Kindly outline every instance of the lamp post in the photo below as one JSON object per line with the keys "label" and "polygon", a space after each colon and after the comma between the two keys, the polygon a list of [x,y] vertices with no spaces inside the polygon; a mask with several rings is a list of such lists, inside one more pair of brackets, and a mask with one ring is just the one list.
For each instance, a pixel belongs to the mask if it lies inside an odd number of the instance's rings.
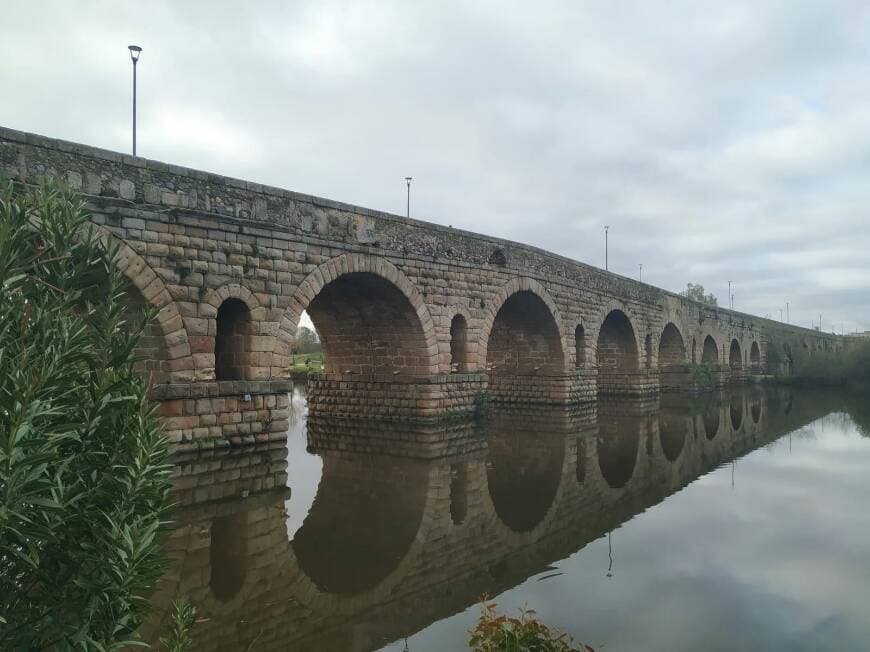
{"label": "lamp post", "polygon": [[783,309],[781,308],[779,308],[780,314],[780,320],[782,323],[783,319]]}
{"label": "lamp post", "polygon": [[786,323],[790,323],[789,306],[789,302],[786,302]]}
{"label": "lamp post", "polygon": [[643,265],[642,263],[638,265],[639,267],[639,282],[643,283],[642,282],[642,271]]}
{"label": "lamp post", "polygon": [[731,282],[732,281],[728,280],[728,291],[729,303],[729,307],[733,308],[733,306],[731,303]]}
{"label": "lamp post", "polygon": [[136,73],[137,67],[136,65],[139,59],[142,49],[140,46],[134,45],[129,45],[128,47],[133,65],[133,146],[132,150],[133,156],[136,156],[136,115],[137,93],[137,80]]}
{"label": "lamp post", "polygon": [[405,177],[407,189],[406,217],[410,217],[410,188],[412,177],[410,176]]}
{"label": "lamp post", "polygon": [[605,268],[606,272],[609,269],[608,264],[608,239],[609,225],[604,225],[605,235]]}

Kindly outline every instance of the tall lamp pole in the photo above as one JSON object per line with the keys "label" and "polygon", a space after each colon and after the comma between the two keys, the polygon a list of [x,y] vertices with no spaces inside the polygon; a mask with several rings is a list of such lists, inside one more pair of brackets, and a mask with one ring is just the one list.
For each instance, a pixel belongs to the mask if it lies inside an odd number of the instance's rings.
{"label": "tall lamp pole", "polygon": [[728,284],[728,289],[729,307],[733,309],[733,305],[731,303],[731,282],[729,279]]}
{"label": "tall lamp pole", "polygon": [[786,302],[786,323],[790,323],[789,306],[789,302]]}
{"label": "tall lamp pole", "polygon": [[142,48],[136,45],[129,45],[128,47],[133,65],[133,146],[132,150],[133,156],[136,156],[136,116],[137,90],[136,65],[139,59]]}
{"label": "tall lamp pole", "polygon": [[639,267],[639,282],[643,283],[642,282],[642,271],[643,265],[642,263],[638,265]]}
{"label": "tall lamp pole", "polygon": [[406,216],[410,218],[410,188],[412,177],[410,176],[405,177],[407,189],[407,193]]}
{"label": "tall lamp pole", "polygon": [[605,235],[605,270],[608,271],[608,239],[609,225],[604,225]]}

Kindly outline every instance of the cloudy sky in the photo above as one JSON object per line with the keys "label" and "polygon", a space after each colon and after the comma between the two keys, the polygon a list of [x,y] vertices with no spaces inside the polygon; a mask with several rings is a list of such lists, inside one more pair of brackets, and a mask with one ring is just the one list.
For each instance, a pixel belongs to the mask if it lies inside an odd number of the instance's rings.
{"label": "cloudy sky", "polygon": [[140,155],[402,214],[405,207],[405,176],[412,175],[412,216],[524,242],[603,267],[603,225],[610,224],[610,269],[635,278],[642,262],[644,280],[678,292],[688,282],[701,283],[727,305],[727,280],[734,282],[735,308],[777,318],[788,300],[792,322],[808,326],[822,315],[824,330],[870,330],[870,6],[865,2],[550,2],[343,1],[253,2],[128,2],[5,0],[0,41],[0,125],[123,151],[130,150],[130,42],[144,47],[139,66],[139,151]]}

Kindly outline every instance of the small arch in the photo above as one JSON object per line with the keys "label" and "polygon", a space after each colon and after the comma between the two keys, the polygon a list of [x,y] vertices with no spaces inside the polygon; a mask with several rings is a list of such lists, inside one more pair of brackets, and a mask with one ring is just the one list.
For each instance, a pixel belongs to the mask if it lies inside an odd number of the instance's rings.
{"label": "small arch", "polygon": [[504,252],[500,249],[495,249],[490,256],[488,260],[489,264],[498,266],[502,267],[506,266],[507,261]]}
{"label": "small arch", "polygon": [[585,330],[582,324],[578,324],[575,330],[575,335],[574,339],[575,343],[575,368],[580,369],[585,367],[586,359],[586,353]]}
{"label": "small arch", "polygon": [[467,463],[459,463],[451,466],[450,493],[450,509],[451,519],[454,524],[460,524],[465,520],[467,513],[468,487],[467,470]]}
{"label": "small arch", "polygon": [[251,319],[250,310],[246,303],[240,299],[234,298],[227,298],[219,307],[217,313],[217,324],[214,349],[215,363],[215,380],[245,380],[250,363],[250,327]]}
{"label": "small arch", "polygon": [[742,366],[742,357],[739,343],[736,338],[731,340],[729,355],[729,365],[731,369],[740,369]]}
{"label": "small arch", "polygon": [[468,350],[468,343],[467,322],[465,318],[462,314],[456,314],[451,321],[450,332],[450,340],[451,372],[464,372],[468,370],[469,357]]}
{"label": "small arch", "polygon": [[759,345],[758,345],[757,341],[753,341],[751,345],[749,357],[751,365],[759,365],[761,361]]}
{"label": "small arch", "polygon": [[753,423],[758,424],[760,420],[761,414],[761,404],[759,399],[754,399],[750,405],[750,411]]}
{"label": "small arch", "polygon": [[715,340],[711,335],[707,335],[704,341],[701,362],[707,365],[717,365],[719,360],[718,346]]}
{"label": "small arch", "polygon": [[[682,336],[678,328],[672,322],[668,322],[662,331],[659,346],[659,356],[658,361],[660,367],[684,363],[686,359],[686,351]],[[695,343],[693,337],[693,362],[694,360],[694,349]]]}

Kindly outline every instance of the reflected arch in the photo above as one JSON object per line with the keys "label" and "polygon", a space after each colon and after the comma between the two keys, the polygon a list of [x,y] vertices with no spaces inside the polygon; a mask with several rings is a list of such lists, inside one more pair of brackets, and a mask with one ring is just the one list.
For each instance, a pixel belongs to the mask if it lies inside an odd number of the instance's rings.
{"label": "reflected arch", "polygon": [[561,433],[546,429],[546,424],[514,422],[506,422],[494,428],[488,440],[487,484],[492,505],[500,521],[514,533],[527,533],[543,522],[556,498],[561,482],[565,452],[565,437]]}
{"label": "reflected arch", "polygon": [[720,412],[718,407],[715,402],[710,401],[707,405],[702,418],[704,427],[705,435],[708,440],[713,440],[718,433],[720,425]]}
{"label": "reflected arch", "polygon": [[640,434],[641,420],[634,418],[617,418],[599,421],[599,432],[596,443],[598,465],[602,476],[608,485],[614,489],[624,488],[632,478],[635,468],[640,447]]}
{"label": "reflected arch", "polygon": [[734,396],[730,399],[729,406],[729,411],[732,429],[736,432],[740,429],[742,423],[743,413],[743,404],[741,396]]}
{"label": "reflected arch", "polygon": [[668,461],[673,462],[677,460],[682,452],[685,442],[687,431],[687,426],[686,419],[681,415],[662,412],[659,418],[659,438],[663,454]]}
{"label": "reflected arch", "polygon": [[[355,595],[373,589],[393,573],[408,555],[420,529],[429,485],[426,463],[416,460],[390,458],[353,453],[352,455],[336,454],[324,455],[323,472],[315,499],[307,516],[291,543],[292,549],[301,570],[320,590],[330,594]],[[366,491],[358,490],[365,485]]]}

